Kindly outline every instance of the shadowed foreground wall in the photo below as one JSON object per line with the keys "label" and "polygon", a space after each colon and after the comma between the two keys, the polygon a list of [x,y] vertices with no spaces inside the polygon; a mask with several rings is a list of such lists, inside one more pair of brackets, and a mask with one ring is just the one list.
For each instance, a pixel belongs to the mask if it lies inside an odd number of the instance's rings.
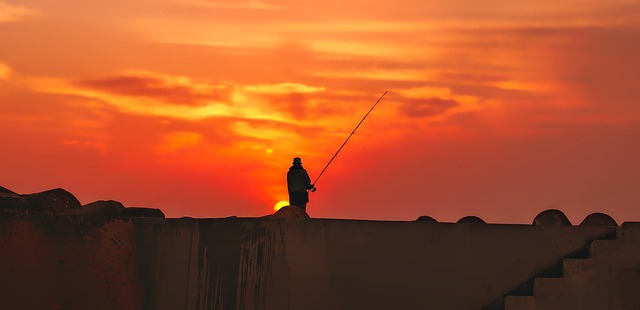
{"label": "shadowed foreground wall", "polygon": [[587,249],[593,240],[615,235],[615,227],[593,226],[555,226],[499,225],[470,223],[396,222],[313,219],[222,219],[100,218],[29,213],[8,213],[0,215],[0,297],[6,309],[392,309],[478,309],[500,305],[505,295],[573,253]]}

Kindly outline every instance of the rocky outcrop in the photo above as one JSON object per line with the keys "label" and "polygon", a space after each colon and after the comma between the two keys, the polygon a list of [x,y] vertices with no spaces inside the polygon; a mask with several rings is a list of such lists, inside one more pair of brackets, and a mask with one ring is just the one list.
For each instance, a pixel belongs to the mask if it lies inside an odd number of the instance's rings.
{"label": "rocky outcrop", "polygon": [[130,207],[128,208],[124,208],[121,213],[121,216],[126,217],[157,217],[164,218],[165,216],[163,212],[159,209],[149,208],[134,207]]}
{"label": "rocky outcrop", "polygon": [[13,193],[9,191],[5,192],[0,191],[0,209],[19,210],[27,210],[29,207],[29,202],[25,198],[20,195]]}
{"label": "rocky outcrop", "polygon": [[0,210],[19,210],[43,212],[61,214],[66,214],[92,216],[133,217],[166,217],[160,209],[135,207],[127,208],[120,202],[112,200],[102,200],[93,202],[82,206],[76,197],[66,190],[59,188],[31,194],[18,194],[4,187],[0,187]]}
{"label": "rocky outcrop", "polygon": [[8,189],[1,186],[0,187],[0,194],[18,194]]}
{"label": "rocky outcrop", "polygon": [[79,210],[77,214],[85,215],[89,215],[116,216],[120,216],[125,208],[123,204],[117,201],[111,200],[100,200],[82,206],[81,210]]}
{"label": "rocky outcrop", "polygon": [[60,188],[50,190],[26,195],[22,195],[28,202],[30,210],[41,211],[65,214],[72,214],[81,209],[81,205],[77,198],[72,194],[65,190]]}

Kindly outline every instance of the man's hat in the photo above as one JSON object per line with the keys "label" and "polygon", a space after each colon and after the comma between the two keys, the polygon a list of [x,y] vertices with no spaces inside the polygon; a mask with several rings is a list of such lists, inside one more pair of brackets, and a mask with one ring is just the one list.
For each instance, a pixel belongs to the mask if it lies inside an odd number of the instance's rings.
{"label": "man's hat", "polygon": [[302,164],[301,158],[297,157],[296,156],[293,160],[292,164]]}

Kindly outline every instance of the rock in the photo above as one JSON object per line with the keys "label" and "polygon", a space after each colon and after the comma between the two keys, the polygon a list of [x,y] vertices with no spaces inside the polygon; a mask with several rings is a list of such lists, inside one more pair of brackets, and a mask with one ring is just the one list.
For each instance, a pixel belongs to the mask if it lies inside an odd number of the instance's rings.
{"label": "rock", "polygon": [[0,209],[19,210],[27,210],[29,206],[29,202],[23,197],[17,194],[13,193],[0,192]]}
{"label": "rock", "polygon": [[78,212],[81,208],[81,204],[74,195],[63,189],[59,188],[32,194],[22,195],[29,203],[29,209],[36,211],[43,211],[57,213],[66,213],[66,214]]}
{"label": "rock", "polygon": [[485,221],[480,218],[476,216],[466,216],[462,218],[456,223],[486,223]]}
{"label": "rock", "polygon": [[421,222],[436,222],[438,221],[429,216],[424,215],[417,218],[416,221]]}
{"label": "rock", "polygon": [[159,209],[152,208],[130,207],[126,208],[124,208],[121,213],[121,216],[126,217],[157,217],[164,218],[165,216],[163,212]]}
{"label": "rock", "polygon": [[264,217],[273,218],[310,218],[308,214],[305,211],[298,207],[292,206],[286,206],[281,208],[272,215],[266,216]]}
{"label": "rock", "polygon": [[614,219],[608,215],[603,213],[593,213],[589,215],[580,223],[580,226],[612,226],[617,227],[618,225]]}
{"label": "rock", "polygon": [[1,186],[0,187],[0,194],[16,194],[16,195],[18,194],[8,189]]}
{"label": "rock", "polygon": [[79,210],[77,214],[84,215],[90,215],[111,216],[115,217],[120,216],[125,208],[123,204],[117,201],[111,200],[100,200],[85,205]]}
{"label": "rock", "polygon": [[563,212],[556,209],[550,209],[542,212],[537,215],[533,221],[533,225],[572,225],[568,219]]}

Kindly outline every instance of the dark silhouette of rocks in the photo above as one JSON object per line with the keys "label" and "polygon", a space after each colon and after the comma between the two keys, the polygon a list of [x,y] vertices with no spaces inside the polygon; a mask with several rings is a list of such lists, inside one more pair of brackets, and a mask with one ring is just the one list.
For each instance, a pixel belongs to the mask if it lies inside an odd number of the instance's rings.
{"label": "dark silhouette of rocks", "polygon": [[117,201],[111,200],[100,200],[82,206],[81,210],[77,214],[85,215],[89,215],[116,216],[120,216],[125,208],[123,204]]}
{"label": "dark silhouette of rocks", "polygon": [[99,200],[101,201],[96,201],[83,206],[81,210],[75,213],[81,215],[100,216],[123,217],[155,217],[164,218],[165,216],[163,212],[159,209],[152,208],[132,207],[126,207],[120,202],[113,200]]}
{"label": "dark silhouette of rocks", "polygon": [[157,217],[164,218],[165,216],[163,212],[159,209],[152,208],[130,207],[128,208],[124,208],[121,213],[121,216],[126,217]]}
{"label": "dark silhouette of rocks", "polygon": [[564,213],[556,209],[550,209],[544,211],[540,213],[534,218],[533,225],[572,225],[568,219]]}
{"label": "dark silhouette of rocks", "polygon": [[480,218],[476,216],[466,216],[462,218],[456,223],[486,223],[485,221]]}
{"label": "dark silhouette of rocks", "polygon": [[18,194],[4,187],[0,186],[0,194]]}
{"label": "dark silhouette of rocks", "polygon": [[27,210],[29,207],[29,202],[25,198],[20,195],[8,191],[6,192],[0,192],[0,209],[19,210]]}
{"label": "dark silhouette of rocks", "polygon": [[29,205],[28,201],[20,195],[4,187],[0,187],[0,209],[17,210],[24,210],[28,209]]}
{"label": "dark silhouette of rocks", "polygon": [[592,213],[587,216],[580,224],[580,226],[618,226],[617,222],[610,216],[606,214],[602,213]]}
{"label": "dark silhouette of rocks", "polygon": [[265,216],[265,217],[270,218],[310,218],[308,214],[305,211],[298,207],[292,206],[286,206],[281,208],[272,215]]}
{"label": "dark silhouette of rocks", "polygon": [[133,217],[165,217],[164,213],[158,209],[150,208],[132,207],[128,208],[118,201],[110,200],[102,200],[93,202],[82,206],[76,197],[66,190],[59,188],[31,194],[18,194],[4,187],[0,187],[0,210],[14,210],[32,211],[61,214],[89,216]]}
{"label": "dark silhouette of rocks", "polygon": [[421,222],[436,222],[438,221],[429,216],[424,215],[417,218],[416,221]]}
{"label": "dark silhouette of rocks", "polygon": [[23,195],[29,203],[29,208],[36,211],[43,211],[55,213],[71,214],[76,212],[81,209],[81,205],[77,198],[66,190],[59,188],[32,194]]}

